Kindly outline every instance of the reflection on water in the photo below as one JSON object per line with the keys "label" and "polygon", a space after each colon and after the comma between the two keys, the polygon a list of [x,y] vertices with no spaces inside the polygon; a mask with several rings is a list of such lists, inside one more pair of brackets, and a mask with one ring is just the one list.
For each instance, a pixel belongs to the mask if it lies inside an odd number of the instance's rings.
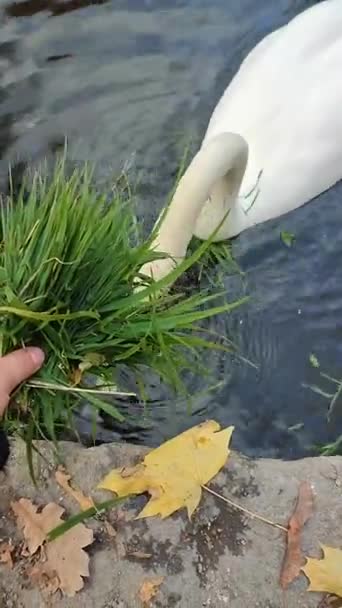
{"label": "reflection on water", "polygon": [[[70,161],[96,161],[98,183],[105,186],[123,165],[138,183],[139,212],[149,226],[171,185],[184,144],[191,138],[195,146],[201,138],[212,109],[244,56],[261,37],[313,2],[301,0],[240,0],[191,0],[186,1],[154,0],[64,0],[26,0],[19,2],[0,1],[2,26],[0,32],[0,185],[6,189],[8,163],[15,167],[19,179],[26,165],[51,155],[67,136]],[[152,391],[154,403],[144,411],[140,406],[129,406],[130,417],[140,417],[140,426],[127,425],[119,432],[128,439],[154,444],[206,417],[214,417],[222,423],[235,425],[234,446],[248,453],[261,455],[296,456],[306,452],[316,443],[329,440],[342,432],[342,415],[335,418],[333,428],[328,427],[325,416],[327,403],[319,396],[302,387],[303,383],[318,383],[318,372],[309,365],[310,352],[314,352],[325,369],[338,377],[341,360],[341,327],[340,314],[342,289],[337,277],[342,248],[338,232],[342,191],[339,185],[316,202],[289,215],[250,230],[234,240],[233,251],[245,276],[226,276],[226,289],[233,299],[246,292],[251,293],[251,302],[232,316],[211,321],[212,330],[223,336],[231,335],[239,347],[239,352],[258,366],[246,365],[238,356],[215,354],[210,358],[211,378],[187,378],[193,399],[191,419],[186,401],[177,399],[155,380]],[[287,230],[296,234],[296,244],[288,250],[280,240],[280,230]],[[99,435],[104,441],[115,437],[110,429],[102,428]],[[208,383],[219,385],[214,392],[206,390]],[[288,429],[301,423],[305,426],[295,431]],[[89,427],[85,418],[82,424],[86,433]],[[126,385],[133,382],[126,376]]]}

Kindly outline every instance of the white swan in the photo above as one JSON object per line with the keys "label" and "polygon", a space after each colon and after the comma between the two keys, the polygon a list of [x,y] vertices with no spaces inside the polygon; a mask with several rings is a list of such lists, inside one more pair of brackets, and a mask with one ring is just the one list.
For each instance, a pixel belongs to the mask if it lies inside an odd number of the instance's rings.
{"label": "white swan", "polygon": [[232,237],[251,226],[281,215],[302,205],[334,185],[342,176],[342,0],[325,0],[300,14],[287,24],[264,38],[246,58],[214,110],[201,147],[182,178],[158,231],[153,247],[171,257],[143,265],[140,272],[157,280],[163,278],[184,258],[189,242],[194,235],[203,240],[208,238],[229,212],[216,237],[217,241]]}

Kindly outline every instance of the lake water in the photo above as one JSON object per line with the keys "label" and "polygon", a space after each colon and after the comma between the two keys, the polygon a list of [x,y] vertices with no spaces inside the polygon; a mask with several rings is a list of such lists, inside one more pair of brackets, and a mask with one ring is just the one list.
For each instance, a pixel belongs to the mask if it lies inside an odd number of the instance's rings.
{"label": "lake water", "polygon": [[[200,140],[214,106],[246,53],[265,35],[314,2],[282,0],[142,0],[111,1],[67,0],[27,0],[12,3],[0,0],[0,180],[3,185],[9,160],[19,176],[28,161],[32,163],[52,154],[68,137],[68,156],[73,161],[95,161],[97,181],[107,186],[112,176],[124,166],[134,180],[138,180],[139,211],[149,226],[171,185],[185,142]],[[340,237],[342,189],[339,185],[318,200],[287,216],[249,230],[233,241],[233,253],[245,277],[227,276],[225,282],[228,294],[250,293],[251,302],[231,317],[217,319],[211,326],[220,334],[233,336],[239,346],[239,352],[258,366],[253,367],[236,358],[216,354],[209,359],[214,381],[222,383],[218,390],[208,393],[205,379],[189,378],[189,389],[195,395],[191,418],[184,402],[171,398],[164,386],[154,388],[155,402],[145,413],[144,428],[125,428],[118,433],[123,438],[154,445],[207,417],[213,417],[222,423],[235,425],[233,446],[250,455],[296,457],[310,452],[315,445],[335,438],[342,430],[342,404],[337,404],[332,422],[326,422],[328,401],[302,385],[317,384],[327,387],[309,360],[311,352],[316,355],[323,370],[338,378],[341,370],[342,334],[341,308],[342,300],[341,268],[342,242]],[[296,234],[295,244],[289,249],[281,242],[280,233],[285,230]],[[118,431],[102,428],[98,434],[102,441],[117,437]]]}

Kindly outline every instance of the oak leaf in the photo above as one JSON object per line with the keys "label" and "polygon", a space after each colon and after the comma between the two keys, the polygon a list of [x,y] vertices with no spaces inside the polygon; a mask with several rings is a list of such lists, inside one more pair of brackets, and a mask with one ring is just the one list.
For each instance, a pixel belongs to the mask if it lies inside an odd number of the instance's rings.
{"label": "oak leaf", "polygon": [[[32,578],[40,582],[41,586],[55,591],[59,588],[67,595],[72,596],[83,587],[83,576],[89,576],[89,558],[84,548],[93,542],[93,532],[81,523],[79,523],[54,540],[44,545],[44,561],[42,552],[41,559],[35,566],[31,574]],[[22,498],[18,501],[12,503],[12,508],[17,517],[18,526],[23,532],[29,555],[33,555],[44,543],[48,533],[55,527],[63,523],[61,516],[65,509],[54,503],[50,503],[44,507],[41,513],[37,512],[38,508],[28,499]]]}
{"label": "oak leaf", "polygon": [[325,545],[321,545],[322,550],[324,555],[323,559],[316,560],[318,559],[307,558],[307,563],[302,569],[310,582],[309,591],[326,592],[342,598],[342,550],[337,548],[330,547]]}
{"label": "oak leaf", "polygon": [[146,580],[141,585],[139,592],[139,598],[145,606],[149,604],[152,599],[154,598],[158,591],[160,586],[164,579],[163,575],[159,577],[156,577],[152,579]]}
{"label": "oak leaf", "polygon": [[220,425],[211,419],[190,429],[163,444],[145,457],[143,462],[134,467],[115,469],[109,473],[98,487],[115,492],[119,497],[147,492],[151,495],[151,499],[137,518],[159,515],[164,518],[181,508],[186,506],[189,519],[200,502],[202,486],[208,483],[219,471],[224,465],[229,454],[228,447],[234,427],[230,427],[220,431]]}
{"label": "oak leaf", "polygon": [[22,529],[26,544],[27,550],[29,555],[33,555],[43,544],[46,539],[46,534],[57,525],[61,523],[60,517],[65,509],[54,503],[47,504],[40,513],[37,513],[38,509],[29,499],[22,498],[17,501],[10,504],[17,518],[18,529]]}
{"label": "oak leaf", "polygon": [[46,557],[46,561],[39,564],[39,569],[42,576],[46,575],[48,579],[53,579],[57,575],[59,582],[59,587],[66,596],[73,597],[84,585],[83,577],[89,577],[89,557],[83,548],[93,543],[93,532],[82,524],[78,524],[56,539],[48,543],[45,548]]}
{"label": "oak leaf", "polygon": [[301,535],[302,529],[306,522],[311,517],[313,510],[313,493],[311,484],[308,482],[301,482],[299,488],[297,502],[293,513],[289,521],[287,540],[287,547],[284,561],[280,578],[281,587],[284,589],[300,574],[301,567],[305,561],[301,548]]}
{"label": "oak leaf", "polygon": [[27,569],[26,571],[31,580],[35,586],[38,586],[43,595],[49,596],[56,593],[60,587],[60,581],[57,574],[51,574],[47,575],[41,568],[41,561],[37,564],[32,567]]}

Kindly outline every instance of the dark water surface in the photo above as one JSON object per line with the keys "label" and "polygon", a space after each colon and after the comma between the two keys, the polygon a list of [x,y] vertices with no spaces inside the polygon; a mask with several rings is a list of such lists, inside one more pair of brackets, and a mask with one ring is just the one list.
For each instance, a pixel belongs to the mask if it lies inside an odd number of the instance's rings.
{"label": "dark water surface", "polygon": [[[163,203],[163,197],[170,187],[184,143],[190,138],[199,141],[214,106],[244,56],[264,35],[313,2],[282,0],[131,0],[124,1],[54,0],[26,0],[17,3],[0,0],[0,179],[4,185],[8,161],[14,164],[19,175],[28,160],[32,162],[53,154],[67,134],[69,158],[73,161],[96,161],[98,183],[108,184],[110,177],[124,166],[134,179],[139,178],[140,212],[149,223]],[[195,397],[191,419],[184,401],[175,402],[163,387],[155,387],[155,404],[148,409],[145,418],[146,428],[123,431],[122,437],[154,445],[209,415],[222,423],[235,425],[234,446],[253,455],[295,457],[311,450],[313,445],[330,440],[342,432],[342,407],[337,407],[332,424],[326,424],[327,401],[302,385],[322,383],[318,371],[309,364],[310,353],[315,353],[323,369],[337,378],[340,372],[342,349],[341,218],[342,187],[337,186],[318,200],[287,216],[249,230],[233,241],[234,254],[245,276],[226,277],[226,288],[234,296],[246,292],[252,295],[251,303],[232,317],[216,320],[212,327],[222,335],[233,335],[243,355],[258,364],[256,369],[235,358],[215,354],[209,358],[214,382],[222,383],[218,390],[208,393],[206,379],[189,378],[189,386]],[[279,238],[283,229],[296,234],[296,244],[288,250]],[[100,436],[106,441],[116,435],[104,428]]]}

